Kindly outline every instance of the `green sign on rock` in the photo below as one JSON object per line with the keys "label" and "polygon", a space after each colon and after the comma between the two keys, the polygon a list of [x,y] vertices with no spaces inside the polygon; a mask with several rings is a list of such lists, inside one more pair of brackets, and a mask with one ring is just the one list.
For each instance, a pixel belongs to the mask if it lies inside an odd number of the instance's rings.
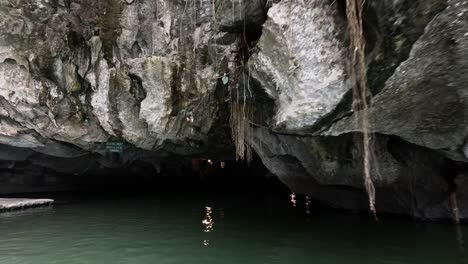
{"label": "green sign on rock", "polygon": [[123,151],[123,143],[121,142],[113,142],[111,141],[106,143],[106,147],[107,151],[117,153],[122,153]]}
{"label": "green sign on rock", "polygon": [[222,81],[224,85],[228,84],[229,80],[229,78],[225,72],[222,78]]}

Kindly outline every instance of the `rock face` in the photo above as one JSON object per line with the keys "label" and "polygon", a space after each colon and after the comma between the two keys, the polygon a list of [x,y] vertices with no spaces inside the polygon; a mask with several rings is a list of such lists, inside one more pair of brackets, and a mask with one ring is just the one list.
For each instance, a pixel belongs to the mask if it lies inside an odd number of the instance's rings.
{"label": "rock face", "polygon": [[314,1],[310,3],[299,1],[282,1],[271,8],[268,13],[269,19],[264,25],[262,37],[257,46],[259,51],[252,56],[251,63],[254,78],[258,80],[266,90],[269,96],[275,99],[275,103],[278,107],[274,117],[276,125],[291,130],[303,129],[312,125],[329,112],[333,110],[350,88],[346,74],[346,49],[342,29],[346,27],[343,20],[338,15],[338,9],[326,1]]}
{"label": "rock face", "polygon": [[[369,82],[374,93],[371,112],[372,130],[377,133],[374,145],[375,166],[372,173],[377,192],[377,211],[406,214],[425,219],[452,217],[447,195],[456,188],[462,217],[468,217],[468,206],[465,191],[466,166],[455,161],[467,162],[465,151],[467,132],[466,98],[467,66],[468,22],[467,1],[401,1],[393,2],[375,1],[366,13],[368,20],[367,30],[369,53]],[[356,126],[357,114],[351,111],[351,101],[348,92],[345,55],[343,40],[338,36],[346,34],[338,19],[323,23],[324,18],[332,19],[338,7],[317,1],[316,6],[303,4],[299,1],[283,1],[271,8],[264,29],[264,33],[258,45],[260,51],[251,58],[256,71],[255,76],[275,101],[276,111],[270,117],[270,129],[255,128],[252,144],[268,168],[295,191],[308,194],[334,207],[357,209],[368,207],[363,189],[361,138],[357,132],[361,129]],[[309,28],[315,28],[313,37],[303,37],[309,29],[302,29],[292,37],[287,33],[300,22],[309,24]],[[293,65],[292,69],[299,70],[299,74],[288,72],[288,60],[279,61],[279,50],[285,50],[283,57],[299,60],[299,64]],[[297,50],[292,52],[284,40],[292,38]],[[411,17],[408,10],[418,15]],[[314,13],[319,19],[309,18]],[[300,71],[309,71],[303,76]],[[411,7],[402,12],[404,6]],[[341,72],[335,76],[331,72]]]}
{"label": "rock face", "polygon": [[[468,157],[463,151],[466,147],[468,132],[468,91],[465,84],[468,80],[468,26],[467,3],[452,1],[445,10],[441,12],[426,26],[425,31],[414,44],[408,59],[400,64],[393,74],[386,82],[384,89],[373,98],[373,108],[371,113],[375,132],[383,134],[398,136],[409,142],[432,149],[443,151],[454,158],[464,160]],[[332,125],[326,134],[335,135],[358,130],[352,117],[347,117]]]}
{"label": "rock face", "polygon": [[[355,121],[361,113],[352,111],[349,53],[345,1],[291,0],[206,0],[100,1],[0,0],[0,164],[5,173],[24,174],[33,179],[55,173],[83,175],[88,171],[123,167],[143,161],[159,169],[161,162],[169,157],[234,156],[229,133],[229,107],[230,93],[241,86],[247,87],[255,109],[250,143],[267,168],[294,191],[307,194],[334,207],[357,209],[366,209],[367,201],[363,190],[361,132]],[[468,148],[468,2],[460,0],[420,0],[382,1],[371,1],[366,8],[364,27],[368,50],[368,83],[373,94],[371,114],[372,128],[375,133],[373,179],[377,188],[377,210],[428,219],[451,217],[448,194],[456,189],[462,217],[468,218],[467,176]],[[120,159],[105,152],[105,142],[116,140],[125,143],[125,151]],[[230,78],[227,85],[222,76]]]}
{"label": "rock face", "polygon": [[[226,118],[221,116],[224,103],[223,87],[219,79],[220,73],[228,72],[234,65],[233,60],[236,54],[237,38],[216,30],[212,21],[213,12],[211,3],[204,1],[193,5],[179,1],[134,1],[130,3],[123,1],[1,1],[0,58],[0,94],[1,108],[0,143],[27,149],[53,156],[64,157],[85,155],[89,152],[104,154],[104,143],[112,138],[127,143],[127,147],[156,152],[163,156],[169,153],[183,155],[206,152],[208,139],[223,129]],[[222,126],[214,126],[217,121]]]}

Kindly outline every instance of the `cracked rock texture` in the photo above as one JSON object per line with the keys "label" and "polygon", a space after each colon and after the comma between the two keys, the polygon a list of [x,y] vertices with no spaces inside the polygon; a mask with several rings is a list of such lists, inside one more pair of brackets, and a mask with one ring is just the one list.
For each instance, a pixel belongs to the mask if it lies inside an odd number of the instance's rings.
{"label": "cracked rock texture", "polygon": [[314,1],[310,3],[299,1],[283,1],[270,8],[268,15],[268,19],[264,26],[262,37],[257,46],[259,51],[252,56],[251,63],[254,78],[258,80],[266,90],[269,96],[275,99],[275,103],[278,107],[274,117],[277,126],[281,126],[288,130],[302,129],[312,125],[336,107],[350,87],[346,73],[346,49],[343,37],[343,30],[346,26],[342,18],[338,17],[338,9],[326,1]]}
{"label": "cracked rock texture", "polygon": [[[237,39],[228,33],[217,31],[212,20],[213,12],[211,4],[206,0],[192,5],[182,1],[136,1],[129,3],[122,1],[51,1],[41,0],[1,1],[0,3],[0,102],[1,108],[0,143],[57,157],[76,157],[92,153],[105,155],[104,143],[110,140],[117,140],[125,143],[127,148],[153,152],[160,156],[204,153],[209,148],[208,139],[212,136],[228,145],[223,129],[226,118],[220,118],[224,103],[223,92],[224,87],[220,85],[219,76],[221,72],[227,72],[234,66],[233,62],[237,48]],[[215,126],[216,121],[222,125]]]}
{"label": "cracked rock texture", "polygon": [[[461,217],[468,217],[466,149],[468,130],[467,100],[468,66],[468,1],[374,1],[367,7],[365,23],[368,50],[369,86],[373,93],[371,113],[372,130],[377,134],[373,143],[375,159],[372,175],[377,191],[377,211],[404,214],[423,219],[451,218],[448,193],[456,190]],[[250,64],[253,68],[253,75],[273,101],[274,107],[263,112],[265,128],[254,128],[252,145],[267,167],[294,191],[307,194],[333,207],[355,209],[366,209],[368,204],[363,187],[360,127],[356,126],[357,114],[352,112],[351,84],[348,79],[349,62],[346,47],[346,25],[342,7],[322,1],[282,1],[270,9],[262,36],[257,46],[258,50],[251,58]]]}
{"label": "cracked rock texture", "polygon": [[[161,163],[169,158],[214,156],[228,159],[234,157],[229,125],[229,92],[246,87],[255,110],[250,143],[267,168],[294,191],[306,194],[334,207],[366,210],[367,203],[363,189],[361,135],[355,121],[361,113],[351,111],[352,99],[345,0],[293,0],[136,0],[132,1],[114,0],[0,0],[0,164],[3,186],[44,180],[53,182],[57,175],[83,175],[102,170],[126,167],[144,162],[160,171]],[[377,210],[427,219],[451,217],[448,197],[450,192],[456,191],[462,218],[468,218],[467,176],[468,148],[468,2],[461,0],[408,0],[390,1],[367,1],[364,28],[367,43],[368,83],[373,95],[370,113],[375,139],[375,164],[372,175],[377,189]],[[125,150],[121,158],[106,152],[105,144],[109,141],[123,142]],[[221,79],[225,73],[230,78],[227,86]]]}

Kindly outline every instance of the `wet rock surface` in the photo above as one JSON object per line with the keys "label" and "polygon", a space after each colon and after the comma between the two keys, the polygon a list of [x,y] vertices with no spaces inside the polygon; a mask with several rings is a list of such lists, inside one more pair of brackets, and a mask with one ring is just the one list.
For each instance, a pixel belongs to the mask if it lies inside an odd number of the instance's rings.
{"label": "wet rock surface", "polygon": [[[235,153],[230,139],[229,102],[233,89],[244,89],[255,109],[250,143],[267,168],[294,191],[307,194],[334,207],[365,210],[367,203],[363,189],[361,140],[356,120],[361,113],[352,111],[352,104],[347,25],[344,1],[287,0],[277,1],[201,1],[165,0],[143,1],[92,1],[0,0],[0,168],[4,185],[72,175],[77,178],[90,173],[145,164],[157,171],[170,159],[213,156],[231,160]],[[372,129],[376,133],[374,181],[377,188],[377,210],[428,219],[450,217],[448,194],[456,187],[461,216],[468,217],[466,169],[467,155],[468,2],[460,0],[374,1],[367,6],[364,27],[368,47],[369,87],[373,93],[371,113]],[[125,151],[121,155],[109,153],[105,144],[110,141],[122,142]],[[228,85],[223,82],[223,77],[229,77]]]}

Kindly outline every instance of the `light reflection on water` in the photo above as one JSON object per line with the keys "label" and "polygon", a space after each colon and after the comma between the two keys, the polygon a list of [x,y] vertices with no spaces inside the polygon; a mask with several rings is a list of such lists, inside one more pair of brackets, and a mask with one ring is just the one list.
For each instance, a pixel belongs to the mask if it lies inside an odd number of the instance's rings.
{"label": "light reflection on water", "polygon": [[212,215],[212,208],[208,206],[206,206],[205,209],[206,210],[205,217],[202,222],[202,223],[204,226],[204,232],[208,233],[209,232],[213,231],[214,227],[213,229],[214,222],[211,215]]}
{"label": "light reflection on water", "polygon": [[310,215],[311,212],[310,207],[311,202],[309,196],[305,196],[305,206],[306,214],[309,215]]}
{"label": "light reflection on water", "polygon": [[290,195],[290,201],[293,207],[296,207],[297,205],[296,195],[293,191]]}
{"label": "light reflection on water", "polygon": [[[310,198],[286,193],[281,195],[269,195],[263,194],[249,195],[187,197],[139,198],[95,201],[54,206],[53,210],[46,210],[42,212],[0,215],[0,264],[102,264],[111,263],[134,264],[202,264],[281,264],[285,263],[362,264],[396,263],[403,264],[425,264],[432,263],[455,264],[468,263],[464,252],[460,250],[453,226],[447,225],[413,223],[407,220],[383,218],[378,224],[370,217],[318,209],[313,205],[313,213]],[[460,226],[458,235],[466,234],[468,230],[466,226]],[[297,207],[290,206],[295,200]]]}
{"label": "light reflection on water", "polygon": [[463,233],[460,225],[456,225],[455,228],[458,245],[460,251],[463,252],[465,251],[464,240]]}
{"label": "light reflection on water", "polygon": [[[214,222],[212,216],[212,207],[208,206],[205,206],[205,213],[204,218],[202,221],[202,222],[204,229],[203,231],[206,233],[212,232],[214,229]],[[210,244],[210,240],[208,239],[204,239],[203,241],[203,245],[206,246],[207,246]]]}

